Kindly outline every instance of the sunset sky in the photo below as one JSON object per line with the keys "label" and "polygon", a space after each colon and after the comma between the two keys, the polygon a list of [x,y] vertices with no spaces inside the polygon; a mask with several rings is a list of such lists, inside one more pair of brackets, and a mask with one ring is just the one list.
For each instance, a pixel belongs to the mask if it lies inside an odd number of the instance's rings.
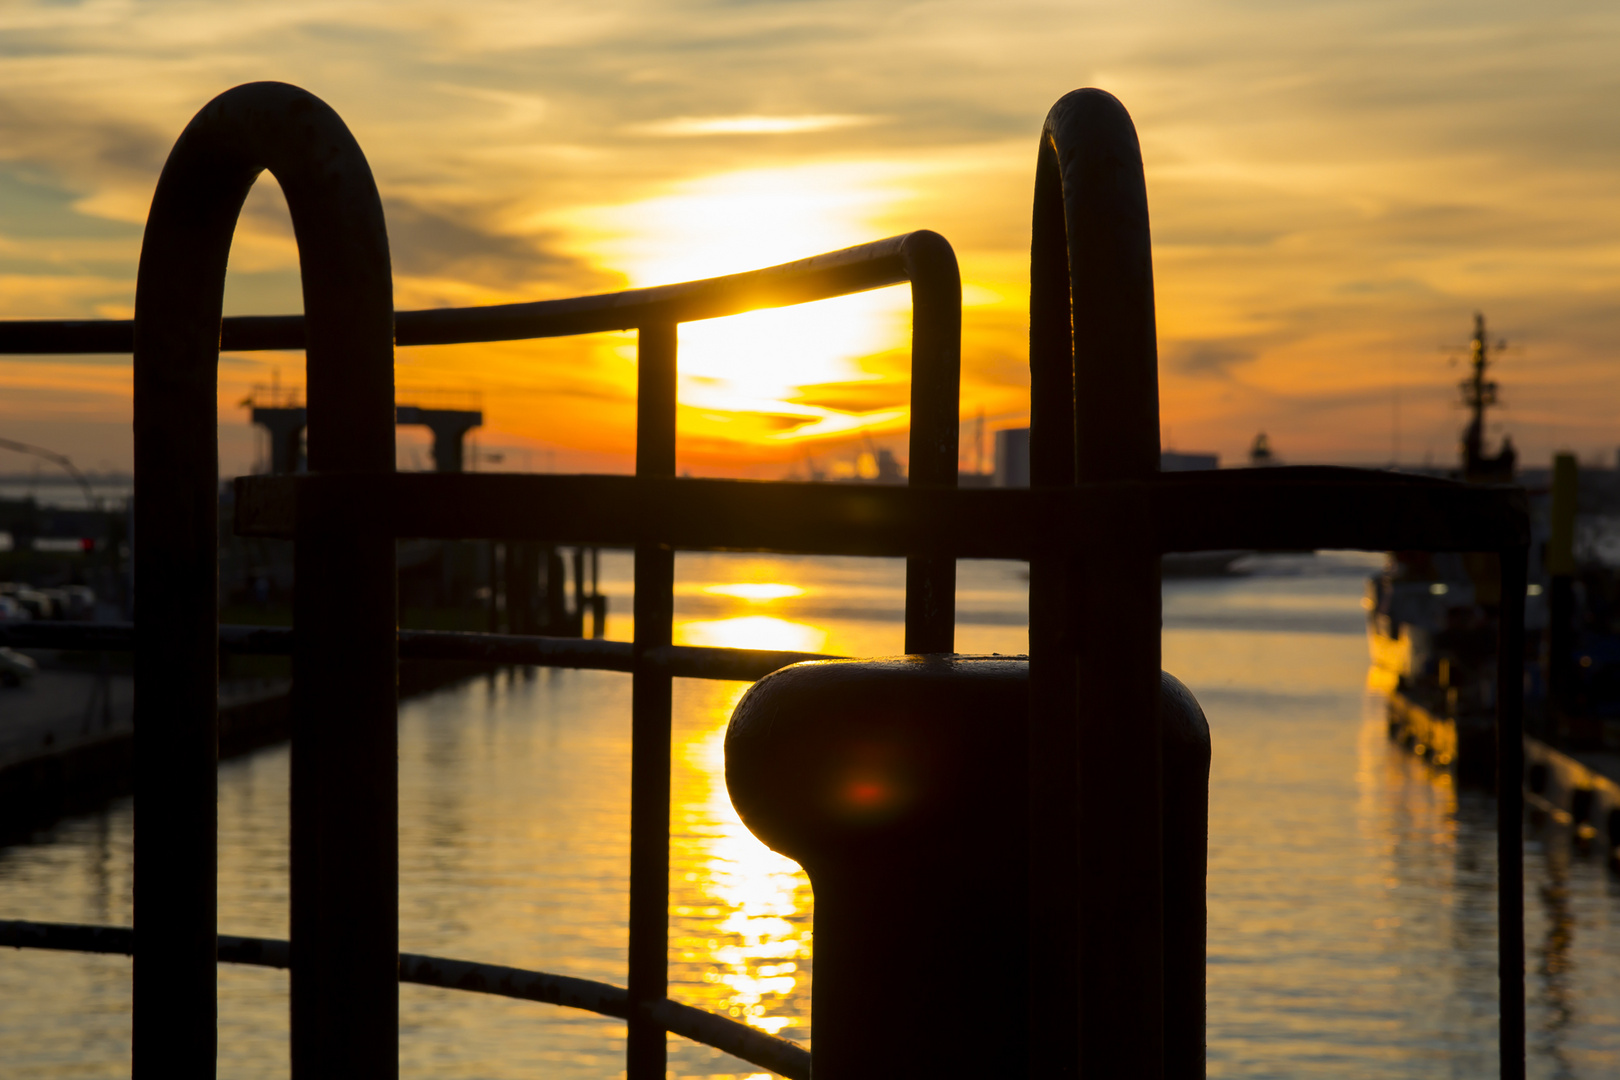
{"label": "sunset sky", "polygon": [[[883,3],[600,0],[578,2],[12,2],[0,7],[0,318],[130,316],[143,220],[163,158],[190,116],[213,95],[245,80],[278,79],[308,88],[342,114],[370,159],[387,209],[399,307],[507,302],[605,291],[748,269],[917,228],[938,230],[956,245],[964,276],[963,466],[972,467],[972,419],[982,410],[992,431],[1027,417],[1026,325],[1028,230],[1036,137],[1049,104],[1080,85],[1109,89],[1132,111],[1143,145],[1154,236],[1164,445],[1239,461],[1260,429],[1286,462],[1451,462],[1462,421],[1446,347],[1465,344],[1475,309],[1514,347],[1502,357],[1503,423],[1531,465],[1564,448],[1614,463],[1620,416],[1620,8],[1612,3],[1401,2]],[[867,436],[900,449],[905,426],[907,293],[897,290],[683,329],[681,465],[695,473],[778,476],[807,464],[846,469]],[[633,447],[633,335],[398,352],[400,395],[444,389],[480,393],[487,420],[479,440],[512,467],[625,470]],[[129,467],[129,358],[0,358],[0,436],[48,445],[88,468]],[[237,236],[227,311],[269,314],[298,310],[296,256],[281,198],[267,179],[254,191]],[[221,467],[248,469],[255,444],[238,403],[254,383],[301,380],[300,356],[228,355],[221,365]],[[402,465],[426,458],[415,436],[402,436]],[[0,454],[0,473],[29,468],[25,458]]]}

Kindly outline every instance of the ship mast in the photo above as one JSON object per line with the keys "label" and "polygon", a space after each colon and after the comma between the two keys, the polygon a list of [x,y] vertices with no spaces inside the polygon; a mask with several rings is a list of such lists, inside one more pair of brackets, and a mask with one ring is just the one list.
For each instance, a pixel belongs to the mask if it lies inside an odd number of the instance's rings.
{"label": "ship mast", "polygon": [[1484,314],[1476,312],[1474,332],[1470,347],[1471,375],[1460,383],[1463,405],[1471,411],[1471,419],[1464,432],[1461,450],[1464,479],[1477,482],[1504,482],[1513,480],[1517,455],[1510,437],[1504,437],[1500,452],[1492,457],[1485,454],[1485,420],[1487,408],[1498,404],[1498,384],[1487,376],[1491,360],[1491,347],[1487,334]]}

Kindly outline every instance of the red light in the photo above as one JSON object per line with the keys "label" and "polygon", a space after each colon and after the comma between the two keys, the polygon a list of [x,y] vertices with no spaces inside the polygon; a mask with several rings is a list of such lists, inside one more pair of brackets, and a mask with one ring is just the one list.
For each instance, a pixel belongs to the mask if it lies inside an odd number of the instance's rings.
{"label": "red light", "polygon": [[867,779],[853,780],[845,789],[845,798],[852,805],[864,808],[870,808],[880,805],[888,800],[890,794],[889,787],[880,781]]}

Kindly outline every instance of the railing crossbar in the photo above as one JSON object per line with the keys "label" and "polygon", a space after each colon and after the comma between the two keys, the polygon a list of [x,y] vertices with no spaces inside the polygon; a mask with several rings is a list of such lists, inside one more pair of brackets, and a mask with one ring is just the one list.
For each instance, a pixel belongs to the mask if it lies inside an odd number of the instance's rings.
{"label": "railing crossbar", "polygon": [[[632,1012],[627,990],[595,980],[504,966],[401,952],[399,959],[399,982],[447,989],[481,993],[578,1009],[625,1020]],[[664,998],[647,1010],[647,1020],[664,1030],[717,1049],[793,1080],[809,1080],[810,1052],[795,1042],[754,1029],[734,1020]],[[135,930],[124,927],[0,920],[0,946],[130,956],[134,954]],[[282,969],[290,967],[291,947],[285,940],[218,934],[218,962]]]}
{"label": "railing crossbar", "polygon": [[235,524],[240,535],[289,538],[316,530],[442,539],[496,538],[627,546],[651,540],[682,550],[759,550],[809,554],[1028,559],[1039,537],[1063,536],[1076,548],[1090,542],[1126,514],[1144,514],[1151,529],[1143,543],[1161,552],[1246,548],[1292,550],[1320,548],[1490,550],[1524,543],[1523,495],[1475,485],[1352,468],[1284,467],[1081,484],[1063,488],[989,489],[722,480],[673,477],[407,473],[354,476],[251,477],[238,480]]}
{"label": "railing crossbar", "polygon": [[[400,659],[454,661],[520,666],[542,666],[630,673],[635,667],[633,647],[629,642],[535,635],[494,634],[477,632],[404,630],[397,632]],[[670,645],[646,651],[641,663],[674,677],[750,682],[782,667],[807,660],[838,659],[837,655],[809,652]],[[91,652],[128,652],[135,647],[135,623],[25,621],[0,626],[0,646]],[[220,651],[238,655],[290,656],[296,648],[297,630],[291,627],[224,624],[220,628]]]}
{"label": "railing crossbar", "polygon": [[[475,307],[408,310],[395,312],[395,342],[398,347],[525,340],[639,329],[643,325],[713,319],[766,308],[796,305],[908,282],[903,249],[907,236],[897,236],[805,259],[741,273],[662,286],[563,299]],[[122,354],[133,351],[133,320],[0,320],[0,355]],[[305,321],[302,315],[235,316],[222,319],[220,349],[226,352],[297,350],[305,348]]]}

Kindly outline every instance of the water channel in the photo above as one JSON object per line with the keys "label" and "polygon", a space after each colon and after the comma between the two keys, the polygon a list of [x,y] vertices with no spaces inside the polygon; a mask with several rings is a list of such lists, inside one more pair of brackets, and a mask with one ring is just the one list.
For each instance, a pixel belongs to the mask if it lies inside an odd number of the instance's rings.
{"label": "water channel", "polygon": [[[1256,559],[1248,576],[1165,584],[1164,664],[1199,695],[1214,731],[1209,892],[1209,1075],[1217,1077],[1476,1077],[1494,1074],[1494,840],[1489,796],[1462,790],[1388,743],[1380,701],[1369,691],[1360,595],[1372,557],[1330,554]],[[405,703],[401,720],[401,948],[624,983],[629,752],[629,677],[613,673],[537,670],[479,680]],[[757,844],[732,813],[722,781],[722,731],[742,684],[676,681],[671,924],[671,996],[808,1043],[814,897],[798,867]],[[1530,828],[1526,842],[1531,1076],[1598,1078],[1620,1074],[1620,882],[1595,855],[1573,852],[1563,833]],[[892,561],[683,555],[678,566],[677,641],[873,655],[900,651],[903,569]],[[402,986],[402,1077],[604,1079],[621,1075],[623,1028],[616,1020],[471,993]],[[123,958],[8,950],[0,954],[0,1075],[21,1080],[127,1076],[130,962]],[[129,924],[132,813],[128,802],[61,823],[30,845],[0,850],[0,917]],[[280,746],[225,764],[220,773],[220,923],[223,933],[286,936],[286,750]],[[286,975],[277,971],[220,967],[220,1076],[242,1079],[286,1076]],[[958,647],[965,651],[1024,651],[1026,582],[1017,563],[962,563]],[[671,1077],[764,1077],[723,1053],[671,1038]],[[935,992],[907,978],[908,956],[952,942],[915,940],[896,925],[891,956],[874,958],[874,974],[899,995]],[[629,637],[629,560],[608,555],[603,567],[614,613],[609,636]],[[994,933],[999,913],[987,909],[962,934]]]}

